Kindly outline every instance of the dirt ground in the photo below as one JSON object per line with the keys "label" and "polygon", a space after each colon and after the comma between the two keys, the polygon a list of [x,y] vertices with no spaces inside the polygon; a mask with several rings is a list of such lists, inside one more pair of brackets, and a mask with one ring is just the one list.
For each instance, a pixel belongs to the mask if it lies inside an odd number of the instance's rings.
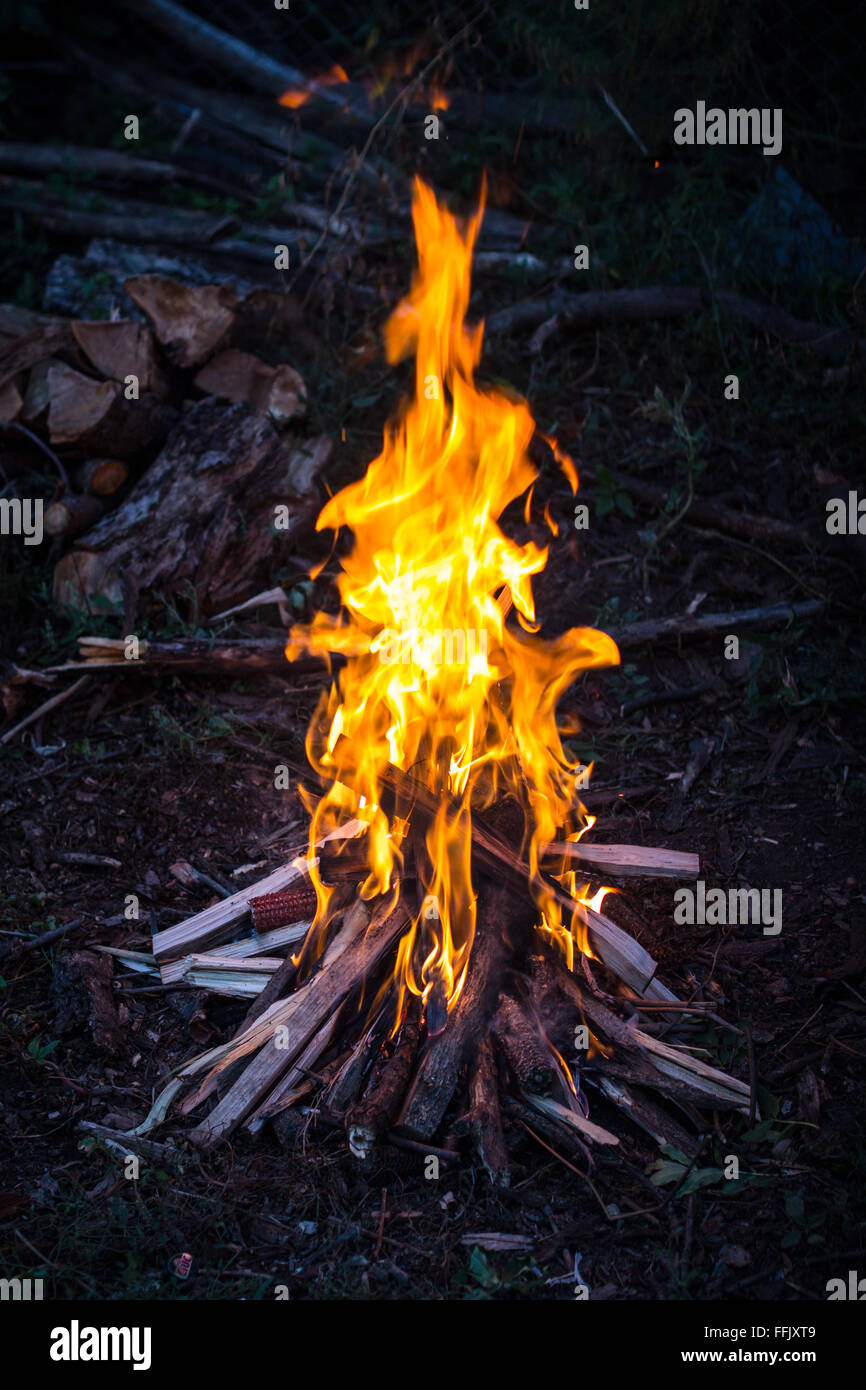
{"label": "dirt ground", "polygon": [[[659,958],[662,978],[685,998],[699,989],[719,1017],[694,1040],[748,1082],[752,1046],[762,1121],[714,1115],[691,1181],[667,1187],[649,1181],[659,1152],[637,1128],[621,1157],[598,1157],[590,1183],[512,1126],[512,1189],[494,1193],[468,1160],[426,1181],[421,1157],[401,1152],[363,1172],[347,1154],[342,1134],[314,1129],[240,1138],[206,1157],[184,1147],[154,1151],[137,1182],[126,1182],[117,1157],[79,1128],[83,1120],[125,1130],[142,1119],[171,1066],[231,1034],[247,1004],[150,986],[120,966],[113,971],[114,1029],[93,1017],[63,962],[68,952],[103,943],[146,951],[151,933],[208,904],[208,887],[183,888],[169,868],[182,859],[222,879],[251,862],[259,878],[305,840],[306,817],[297,794],[274,791],[273,770],[282,753],[297,760],[314,698],[275,677],[223,682],[130,675],[94,677],[85,696],[39,721],[29,739],[2,748],[3,984],[0,1018],[4,1269],[24,1275],[43,1271],[56,1296],[144,1298],[271,1298],[280,1285],[294,1298],[574,1298],[575,1268],[595,1299],[823,1298],[825,1282],[863,1251],[863,1066],[866,1049],[862,709],[846,697],[844,665],[858,656],[846,575],[816,555],[798,565],[796,583],[831,599],[830,615],[768,635],[745,634],[739,664],[722,660],[721,639],[625,652],[621,669],[586,677],[563,701],[581,721],[572,750],[596,761],[588,804],[598,806],[594,838],[697,850],[707,884],[782,888],[783,928],[775,937],[754,926],[676,926],[671,884],[634,882],[605,908]],[[553,515],[562,525],[537,591],[546,629],[646,612],[632,518],[615,508],[587,533],[574,532],[569,495],[553,486]],[[653,612],[680,611],[700,592],[706,612],[792,596],[791,577],[775,564],[720,537],[682,528],[671,535],[651,579]],[[661,447],[643,422],[618,411],[616,431],[651,463]],[[711,756],[684,799],[676,783],[699,739],[712,740]],[[21,941],[77,917],[81,924],[54,945],[22,952]],[[52,856],[72,851],[114,858],[121,869],[55,863]],[[585,434],[578,458],[590,468],[612,453],[610,439],[592,449]],[[603,1124],[611,1112],[588,1072],[591,1117]],[[190,1122],[173,1119],[151,1139],[177,1141]],[[129,891],[141,897],[140,921],[119,921]],[[730,1153],[740,1158],[740,1181],[727,1183],[719,1170]],[[194,1258],[186,1281],[171,1264],[184,1251]],[[519,1238],[498,1249],[489,1232]]]}

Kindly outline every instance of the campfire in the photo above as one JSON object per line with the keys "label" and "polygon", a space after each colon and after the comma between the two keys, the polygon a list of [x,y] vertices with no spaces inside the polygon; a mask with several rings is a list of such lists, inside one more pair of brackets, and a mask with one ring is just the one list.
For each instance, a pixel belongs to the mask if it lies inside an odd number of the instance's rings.
{"label": "campfire", "polygon": [[[455,1159],[470,1144],[494,1184],[509,1182],[508,1133],[514,1125],[585,1164],[592,1146],[618,1145],[620,1137],[590,1114],[600,1096],[660,1142],[693,1151],[700,1109],[753,1111],[751,1088],[658,1033],[675,1029],[690,1012],[659,979],[651,955],[602,911],[610,878],[697,878],[697,856],[640,846],[592,844],[592,820],[579,799],[586,773],[562,744],[556,705],[583,671],[618,663],[618,648],[607,634],[586,627],[543,638],[531,583],[548,562],[547,549],[512,537],[502,515],[531,517],[537,470],[529,455],[536,425],[524,399],[474,384],[484,326],[467,327],[472,255],[484,207],[461,226],[420,180],[412,201],[419,267],[410,291],[388,320],[384,339],[390,363],[414,355],[414,394],[386,429],[382,450],[361,479],[330,498],[319,516],[317,529],[349,534],[338,578],[340,608],[290,632],[287,660],[326,659],[333,675],[308,728],[305,796],[311,813],[309,846],[270,878],[155,936],[153,953],[165,983],[183,979],[254,1000],[235,1038],[186,1064],[156,1103],[148,1127],[183,1090],[180,1110],[199,1117],[191,1139],[210,1146],[242,1124],[252,1131],[295,1104],[319,1124],[343,1126],[353,1155],[366,1160],[386,1143]],[[578,482],[574,464],[548,439],[551,455],[574,491]]]}

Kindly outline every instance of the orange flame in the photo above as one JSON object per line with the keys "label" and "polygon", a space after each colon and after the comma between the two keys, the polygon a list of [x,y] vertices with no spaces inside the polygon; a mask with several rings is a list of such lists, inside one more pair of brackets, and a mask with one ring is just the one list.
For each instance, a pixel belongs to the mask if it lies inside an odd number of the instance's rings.
{"label": "orange flame", "polygon": [[[471,812],[507,792],[517,796],[528,814],[530,869],[535,880],[542,847],[585,816],[575,797],[576,770],[561,743],[555,716],[557,700],[582,669],[619,662],[613,639],[593,629],[575,628],[552,640],[539,637],[530,579],[545,568],[548,550],[509,539],[497,522],[508,505],[530,489],[537,475],[527,453],[535,428],[527,403],[515,395],[477,387],[473,375],[481,353],[483,325],[466,328],[472,257],[484,203],[462,229],[425,184],[416,179],[412,208],[420,264],[409,293],[385,324],[385,346],[390,363],[415,354],[415,396],[386,428],[382,450],[361,479],[330,498],[318,518],[317,529],[349,527],[355,540],[338,579],[342,610],[338,617],[319,612],[309,626],[292,628],[286,651],[290,661],[303,652],[340,653],[347,659],[336,687],[322,697],[307,734],[307,756],[330,787],[314,809],[310,845],[350,815],[366,823],[367,865],[366,897],[385,892],[402,871],[405,826],[391,821],[381,806],[382,773],[389,762],[424,782],[438,797],[439,811],[427,828],[424,852],[415,851],[422,905],[398,952],[399,982],[427,1003],[428,1030],[459,997],[474,936],[475,905],[470,862]],[[536,892],[545,930],[572,940],[572,924],[563,927],[558,906],[539,884]],[[327,918],[328,891],[313,872],[321,907],[313,931]],[[576,488],[574,464],[561,457],[562,469]],[[517,624],[504,621],[513,605]],[[577,945],[587,950],[584,928]]]}
{"label": "orange flame", "polygon": [[278,98],[278,104],[293,110],[301,107],[306,104],[315,93],[318,88],[344,84],[350,81],[344,68],[336,62],[327,72],[312,80],[305,87],[289,89]]}

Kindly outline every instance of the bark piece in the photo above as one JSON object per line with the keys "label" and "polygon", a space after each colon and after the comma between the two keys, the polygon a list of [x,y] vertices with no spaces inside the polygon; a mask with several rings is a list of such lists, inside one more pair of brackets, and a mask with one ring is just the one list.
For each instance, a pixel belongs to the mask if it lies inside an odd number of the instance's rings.
{"label": "bark piece", "polygon": [[197,366],[216,351],[233,325],[238,302],[236,291],[229,285],[210,285],[193,288],[159,275],[139,275],[124,281],[125,291],[149,318],[157,339],[175,365],[182,368]]}
{"label": "bark piece", "polygon": [[194,384],[207,394],[238,402],[246,402],[279,424],[285,424],[295,416],[303,414],[306,406],[306,388],[300,375],[290,366],[283,364],[275,368],[269,366],[253,355],[231,348],[209,361],[198,373]]}
{"label": "bark piece", "polygon": [[66,1032],[83,1025],[88,1027],[97,1046],[111,1053],[117,1053],[124,1048],[125,1036],[114,1002],[112,991],[113,964],[110,956],[84,950],[63,952],[55,968],[54,985],[58,1009],[56,1022],[59,1031]]}

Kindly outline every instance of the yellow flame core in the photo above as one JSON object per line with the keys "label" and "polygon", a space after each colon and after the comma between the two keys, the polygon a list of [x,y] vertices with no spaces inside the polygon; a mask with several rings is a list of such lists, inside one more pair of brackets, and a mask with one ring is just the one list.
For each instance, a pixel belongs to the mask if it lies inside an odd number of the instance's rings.
{"label": "yellow flame core", "polygon": [[[530,869],[535,876],[541,848],[583,815],[575,796],[575,768],[562,745],[555,718],[557,700],[581,669],[619,662],[613,639],[593,629],[572,629],[551,642],[538,637],[531,578],[545,568],[548,550],[511,540],[497,524],[506,507],[530,488],[538,475],[527,453],[535,428],[526,402],[473,383],[484,327],[466,328],[472,257],[484,203],[462,230],[422,181],[416,179],[412,207],[419,264],[410,292],[385,324],[385,347],[390,363],[415,354],[415,396],[386,428],[382,450],[362,479],[331,498],[318,517],[317,529],[349,527],[355,540],[337,581],[343,608],[338,618],[319,612],[309,626],[292,628],[286,652],[290,661],[303,652],[340,653],[347,659],[336,687],[322,697],[307,734],[307,756],[330,787],[315,807],[310,844],[351,814],[366,822],[369,875],[364,894],[384,893],[403,868],[402,825],[392,825],[380,805],[383,769],[390,763],[422,780],[439,798],[439,811],[428,827],[419,873],[421,910],[399,949],[400,983],[426,999],[435,991],[441,1008],[454,1006],[464,979],[474,932],[475,904],[470,865],[471,811],[510,791],[528,811]],[[546,930],[560,930],[560,910],[539,890]],[[327,918],[327,892],[314,872],[320,907],[314,933]],[[573,487],[577,481],[570,459],[559,460]],[[513,605],[519,624],[506,626],[505,616]]]}

